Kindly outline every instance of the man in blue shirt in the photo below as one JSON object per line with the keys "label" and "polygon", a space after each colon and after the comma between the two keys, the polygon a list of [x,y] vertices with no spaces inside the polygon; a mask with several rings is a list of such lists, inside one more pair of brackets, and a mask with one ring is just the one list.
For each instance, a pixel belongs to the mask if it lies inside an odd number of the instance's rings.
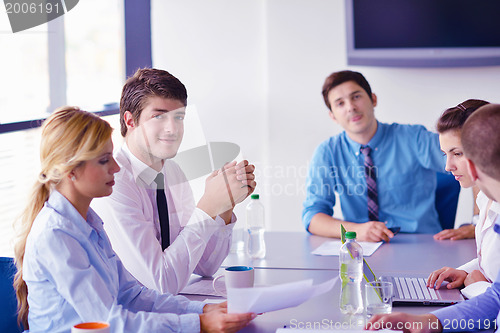
{"label": "man in blue shirt", "polygon": [[[500,273],[491,287],[483,294],[461,303],[435,311],[431,314],[415,315],[400,313],[395,313],[387,315],[376,315],[372,317],[367,325],[367,329],[376,330],[384,328],[395,329],[407,328],[408,332],[474,331],[486,329],[493,329],[499,333],[498,325],[500,321]],[[480,108],[469,117],[462,128],[462,142],[469,169],[469,174],[476,184],[489,198],[498,202],[500,198],[500,130],[500,104],[490,104]],[[490,217],[495,220],[494,230],[500,235],[500,213]]]}
{"label": "man in blue shirt", "polygon": [[[324,141],[315,151],[309,170],[307,181],[307,194],[302,215],[306,230],[314,234],[331,237],[340,237],[340,222],[348,231],[356,231],[359,240],[376,242],[382,240],[389,241],[394,235],[387,227],[400,227],[403,232],[437,233],[441,230],[435,206],[436,172],[444,172],[445,162],[439,146],[438,135],[430,132],[420,125],[385,124],[377,121],[374,114],[374,109],[377,104],[377,96],[372,92],[369,84],[361,73],[350,71],[340,71],[332,74],[326,79],[323,88],[323,96],[332,120],[344,128],[343,132]],[[335,204],[335,192],[339,195],[344,220],[332,217]],[[370,171],[369,176],[374,180],[367,180],[365,169]],[[376,184],[367,186],[372,181]]]}

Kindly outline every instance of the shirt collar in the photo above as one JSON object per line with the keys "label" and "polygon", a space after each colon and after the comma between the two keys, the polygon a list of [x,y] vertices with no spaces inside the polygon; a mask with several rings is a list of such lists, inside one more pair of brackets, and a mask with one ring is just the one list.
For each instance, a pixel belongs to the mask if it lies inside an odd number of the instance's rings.
{"label": "shirt collar", "polygon": [[[500,203],[497,202],[493,200],[490,208],[485,214],[487,217],[494,221],[494,225],[493,227],[494,231],[500,234]],[[477,206],[481,208],[486,207],[487,207],[487,204],[490,199],[481,191],[479,191],[477,196],[476,198],[476,202]]]}
{"label": "shirt collar", "polygon": [[493,220],[498,220],[498,216],[500,215],[500,204],[497,202],[493,200],[490,208],[488,212],[489,217]]}
{"label": "shirt collar", "polygon": [[498,215],[500,215],[500,203],[499,203],[494,200],[492,200],[492,204],[490,208],[490,210],[494,212]]}
{"label": "shirt collar", "polygon": [[486,207],[487,203],[489,200],[489,198],[481,191],[479,191],[477,196],[476,199],[476,203],[478,207]]}
{"label": "shirt collar", "polygon": [[347,141],[352,149],[356,154],[360,153],[360,150],[362,146],[368,146],[373,150],[377,150],[378,147],[381,143],[385,134],[386,129],[386,125],[377,121],[377,128],[376,132],[367,145],[362,145],[357,142],[353,141],[344,131]]}
{"label": "shirt collar", "polygon": [[386,124],[381,123],[377,121],[377,130],[375,134],[369,142],[368,145],[369,146],[373,149],[376,150],[381,143],[385,135],[386,128]]}
{"label": "shirt collar", "polygon": [[[490,219],[494,221],[494,225],[493,228],[496,233],[500,234],[500,203],[499,203],[492,199],[492,203],[490,208],[486,213]],[[476,201],[478,207],[484,207],[486,203],[489,199],[481,190],[478,194]],[[479,205],[482,204],[481,206]]]}
{"label": "shirt collar", "polygon": [[137,181],[138,179],[142,180],[145,184],[150,185],[154,182],[155,179],[158,174],[158,172],[150,167],[146,164],[140,160],[132,153],[130,151],[126,143],[124,143],[122,148],[126,156],[129,160],[131,162],[132,172],[135,180]]}
{"label": "shirt collar", "polygon": [[61,193],[56,190],[53,190],[48,200],[48,205],[56,211],[62,216],[66,218],[71,221],[73,226],[79,230],[88,237],[94,229],[98,232],[103,231],[103,225],[102,221],[94,211],[90,207],[87,213],[87,219],[85,220],[67,198],[62,195]]}

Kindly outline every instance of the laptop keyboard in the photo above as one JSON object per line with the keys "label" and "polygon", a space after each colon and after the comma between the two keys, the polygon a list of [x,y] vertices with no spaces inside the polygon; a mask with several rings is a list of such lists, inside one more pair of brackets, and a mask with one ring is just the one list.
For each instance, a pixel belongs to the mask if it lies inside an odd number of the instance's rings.
{"label": "laptop keyboard", "polygon": [[417,300],[438,300],[438,297],[435,290],[431,288],[426,288],[426,279],[422,278],[395,277],[394,277],[393,276],[393,281],[396,286],[396,291],[397,295],[400,299]]}

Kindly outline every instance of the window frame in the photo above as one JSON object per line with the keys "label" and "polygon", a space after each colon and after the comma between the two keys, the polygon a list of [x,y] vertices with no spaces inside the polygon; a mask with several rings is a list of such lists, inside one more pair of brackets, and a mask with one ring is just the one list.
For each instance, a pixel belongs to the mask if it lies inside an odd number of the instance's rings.
{"label": "window frame", "polygon": [[[152,67],[151,28],[151,0],[124,0],[124,23],[125,45],[125,69],[126,77],[133,75],[138,68],[148,67]],[[48,34],[48,42],[49,84],[50,110],[54,110],[55,108],[66,104],[66,81],[65,58],[64,23],[64,15],[58,19],[48,22],[49,29],[54,30],[61,31],[61,34]],[[12,122],[0,124],[0,134],[33,129],[41,126],[45,118],[21,121],[19,122]],[[115,103],[100,110],[92,111],[100,116],[105,116],[119,113],[119,104]]]}

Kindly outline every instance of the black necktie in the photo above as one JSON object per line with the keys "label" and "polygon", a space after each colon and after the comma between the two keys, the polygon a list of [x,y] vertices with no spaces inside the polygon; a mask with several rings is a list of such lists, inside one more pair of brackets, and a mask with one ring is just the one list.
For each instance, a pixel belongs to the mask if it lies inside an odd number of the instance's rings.
{"label": "black necktie", "polygon": [[162,173],[159,173],[155,179],[155,182],[157,186],[156,194],[156,198],[160,225],[161,236],[162,250],[164,250],[168,247],[170,243],[169,228],[169,220],[167,204],[166,198],[164,190],[164,177]]}
{"label": "black necktie", "polygon": [[378,203],[378,199],[376,179],[376,169],[374,166],[373,161],[370,155],[372,149],[368,146],[361,148],[361,152],[365,157],[364,165],[365,167],[365,175],[367,186],[368,215],[370,221],[379,221],[378,210],[379,210]]}

